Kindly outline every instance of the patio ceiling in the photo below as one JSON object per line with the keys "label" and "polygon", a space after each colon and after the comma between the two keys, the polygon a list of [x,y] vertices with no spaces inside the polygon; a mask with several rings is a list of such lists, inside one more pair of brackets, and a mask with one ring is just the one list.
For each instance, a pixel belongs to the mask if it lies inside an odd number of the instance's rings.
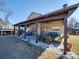
{"label": "patio ceiling", "polygon": [[73,4],[75,5],[70,6],[57,10],[53,12],[47,13],[49,14],[42,15],[38,17],[24,21],[13,25],[14,26],[25,26],[26,24],[30,24],[34,23],[38,21],[39,22],[50,21],[50,20],[54,21],[62,19],[63,19],[63,21],[66,14],[68,18],[75,10],[76,10],[79,5],[79,3],[77,4]]}

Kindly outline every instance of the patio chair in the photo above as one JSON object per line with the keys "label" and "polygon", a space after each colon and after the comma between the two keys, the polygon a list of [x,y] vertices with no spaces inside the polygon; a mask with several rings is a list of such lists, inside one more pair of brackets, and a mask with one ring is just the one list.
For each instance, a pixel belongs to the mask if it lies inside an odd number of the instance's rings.
{"label": "patio chair", "polygon": [[52,40],[50,36],[46,35],[41,35],[37,38],[39,38],[39,41],[46,42],[46,43],[50,43]]}
{"label": "patio chair", "polygon": [[45,42],[45,36],[43,35],[39,35],[38,37],[39,41]]}
{"label": "patio chair", "polygon": [[59,34],[58,32],[49,32],[48,35],[52,37],[56,37],[60,35]]}

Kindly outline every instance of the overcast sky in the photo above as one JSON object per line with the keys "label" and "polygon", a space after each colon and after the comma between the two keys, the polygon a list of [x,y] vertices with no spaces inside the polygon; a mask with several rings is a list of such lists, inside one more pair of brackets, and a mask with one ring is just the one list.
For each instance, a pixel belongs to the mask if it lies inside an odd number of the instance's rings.
{"label": "overcast sky", "polygon": [[[56,10],[62,8],[63,3],[64,4],[68,4],[68,6],[74,4],[78,3],[79,1],[79,0],[4,0],[4,1],[6,4],[7,8],[13,12],[13,14],[9,19],[9,21],[13,24],[26,20],[27,20],[28,15],[32,12],[37,12],[43,14],[44,14],[55,11]],[[79,16],[79,10],[78,8],[76,12],[75,10],[75,13],[71,16],[77,19],[78,21],[79,19],[77,18],[79,18],[78,14]],[[5,14],[6,13],[0,12],[0,17],[3,18],[4,18]]]}

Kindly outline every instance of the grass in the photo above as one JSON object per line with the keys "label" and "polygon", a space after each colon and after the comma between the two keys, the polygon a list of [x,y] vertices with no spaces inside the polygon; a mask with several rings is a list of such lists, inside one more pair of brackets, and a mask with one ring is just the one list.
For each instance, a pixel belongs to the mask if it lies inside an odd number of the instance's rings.
{"label": "grass", "polygon": [[68,42],[72,44],[72,48],[71,51],[72,51],[79,55],[79,34],[78,36],[76,35],[70,35],[70,38],[69,36]]}

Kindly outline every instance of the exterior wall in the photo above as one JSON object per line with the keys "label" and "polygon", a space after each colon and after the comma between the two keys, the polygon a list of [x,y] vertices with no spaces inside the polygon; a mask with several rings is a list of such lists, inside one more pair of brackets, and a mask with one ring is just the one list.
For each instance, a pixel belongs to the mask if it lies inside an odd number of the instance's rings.
{"label": "exterior wall", "polygon": [[[29,25],[28,29],[29,27],[29,31],[34,31],[32,32],[36,33],[36,24],[32,24],[30,25]],[[37,31],[39,35],[40,33],[41,29],[40,31],[41,27],[40,29],[41,25],[39,22],[37,25],[38,25],[37,29],[38,27]]]}
{"label": "exterior wall", "polygon": [[[51,32],[54,30],[51,28],[55,27],[59,27],[61,33],[64,33],[64,20],[55,20],[57,21],[52,21],[40,23],[38,23],[38,34],[40,34],[40,32],[46,32],[44,31]],[[33,24],[29,25],[30,31],[33,31],[31,30],[36,31],[36,25],[34,24]]]}
{"label": "exterior wall", "polygon": [[40,16],[41,14],[34,12],[32,12],[28,17],[28,19],[30,19]]}
{"label": "exterior wall", "polygon": [[30,24],[32,25],[29,25],[28,29],[29,27],[29,31],[36,30],[36,25],[34,24]]}
{"label": "exterior wall", "polygon": [[53,27],[59,27],[60,28],[60,32],[63,33],[64,31],[64,20],[60,20],[56,21],[50,21],[47,23],[41,23],[41,31],[45,31],[45,28],[47,28],[47,32],[52,32],[53,31]]}

